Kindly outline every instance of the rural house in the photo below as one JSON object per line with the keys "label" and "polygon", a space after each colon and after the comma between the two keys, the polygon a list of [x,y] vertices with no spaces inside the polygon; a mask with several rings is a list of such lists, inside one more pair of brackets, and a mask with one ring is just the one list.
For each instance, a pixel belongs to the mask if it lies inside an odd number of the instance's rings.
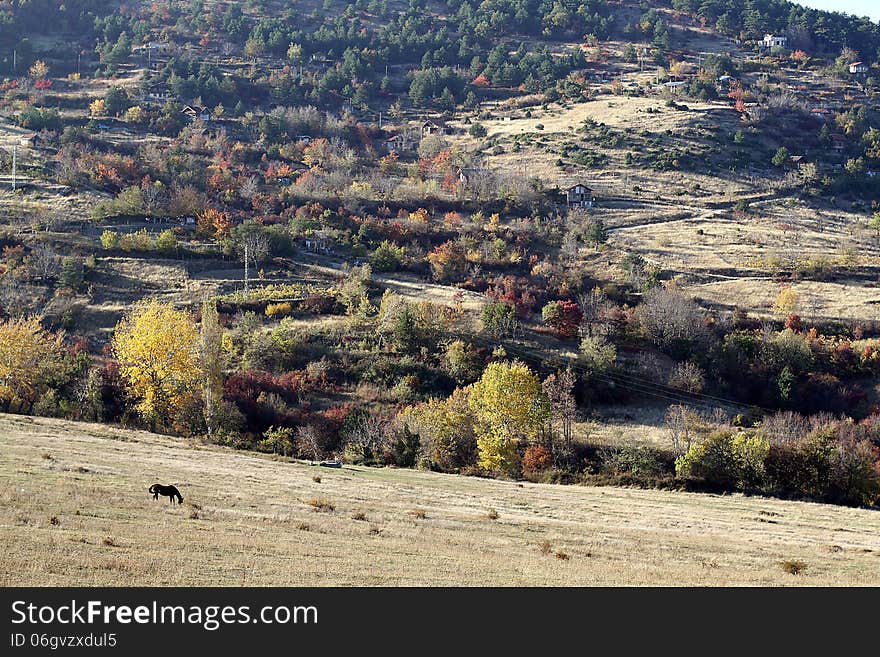
{"label": "rural house", "polygon": [[199,119],[207,122],[210,118],[210,111],[206,108],[187,105],[180,111],[192,120]]}
{"label": "rural house", "polygon": [[385,142],[385,146],[388,153],[394,152],[398,153],[412,149],[413,144],[412,140],[407,139],[406,134],[399,134],[389,137]]}
{"label": "rural house", "polygon": [[849,68],[850,74],[863,74],[868,73],[869,69],[868,65],[860,61],[850,63]]}
{"label": "rural house", "polygon": [[423,137],[436,134],[448,134],[449,132],[448,128],[444,125],[431,120],[427,120],[421,124],[421,132]]}
{"label": "rural house", "polygon": [[569,209],[578,208],[592,208],[595,200],[591,188],[579,183],[569,188],[566,195],[567,205]]}
{"label": "rural house", "polygon": [[769,34],[765,34],[763,41],[763,47],[768,49],[777,48],[785,48],[787,45],[787,37],[778,35]]}

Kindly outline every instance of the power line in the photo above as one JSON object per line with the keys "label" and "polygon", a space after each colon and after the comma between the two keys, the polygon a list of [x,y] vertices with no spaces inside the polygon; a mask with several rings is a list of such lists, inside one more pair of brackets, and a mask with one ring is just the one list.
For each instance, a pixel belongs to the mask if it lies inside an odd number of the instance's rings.
{"label": "power line", "polygon": [[[743,409],[747,409],[755,405],[749,405],[729,399],[703,393],[692,393],[649,381],[640,380],[626,374],[615,372],[609,372],[599,373],[591,371],[576,361],[569,360],[568,366],[576,371],[607,383],[620,386],[639,393],[682,404],[697,404],[712,408],[722,405]],[[506,344],[501,343],[501,346],[517,355],[542,365],[547,363],[547,356],[523,346]],[[489,347],[493,342],[487,338],[473,333],[464,333],[468,338]],[[759,408],[766,411],[771,409]]]}

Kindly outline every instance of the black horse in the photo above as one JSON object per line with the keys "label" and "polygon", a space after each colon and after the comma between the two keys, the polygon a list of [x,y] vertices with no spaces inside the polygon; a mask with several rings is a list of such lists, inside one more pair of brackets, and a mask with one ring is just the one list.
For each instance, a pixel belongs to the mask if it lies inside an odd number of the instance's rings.
{"label": "black horse", "polygon": [[172,485],[165,486],[157,483],[152,485],[149,489],[149,493],[153,494],[154,500],[157,500],[160,495],[169,497],[169,502],[173,504],[176,497],[179,504],[182,504],[183,498],[178,489]]}

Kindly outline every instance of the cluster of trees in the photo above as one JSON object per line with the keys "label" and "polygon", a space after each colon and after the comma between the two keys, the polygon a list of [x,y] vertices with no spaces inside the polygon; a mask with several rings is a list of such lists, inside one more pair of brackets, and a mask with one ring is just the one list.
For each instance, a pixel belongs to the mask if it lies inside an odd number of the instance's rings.
{"label": "cluster of trees", "polygon": [[874,60],[880,50],[880,27],[866,17],[859,17],[839,12],[834,13],[812,9],[784,0],[765,0],[761,2],[744,3],[737,0],[671,0],[670,5],[677,10],[690,14],[706,25],[714,26],[721,33],[749,40],[761,40],[765,33],[783,34],[789,36],[789,48],[815,52],[836,53],[846,46],[853,48],[866,59]]}
{"label": "cluster of trees", "polygon": [[[716,490],[755,492],[774,495],[798,497],[852,505],[873,505],[880,501],[880,438],[877,434],[876,417],[856,426],[821,414],[809,419],[789,412],[770,416],[756,428],[738,431],[727,428],[710,429],[691,413],[684,421],[691,424],[690,446],[683,443],[683,451],[675,460],[675,475],[691,484]],[[709,434],[694,437],[701,429]]]}

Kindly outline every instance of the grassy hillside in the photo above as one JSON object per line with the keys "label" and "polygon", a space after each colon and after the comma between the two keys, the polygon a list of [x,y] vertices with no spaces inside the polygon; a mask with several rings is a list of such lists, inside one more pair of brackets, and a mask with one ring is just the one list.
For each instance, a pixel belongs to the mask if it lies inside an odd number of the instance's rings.
{"label": "grassy hillside", "polygon": [[[331,470],[141,432],[54,420],[0,415],[0,471],[1,585],[420,585],[845,585],[880,584],[880,514],[872,511],[756,498],[506,482],[406,470],[357,467]],[[178,484],[186,500],[182,507],[153,501],[146,490],[155,481]],[[782,562],[806,564],[800,575],[787,572]],[[320,502],[332,503],[333,509],[315,510]]]}

